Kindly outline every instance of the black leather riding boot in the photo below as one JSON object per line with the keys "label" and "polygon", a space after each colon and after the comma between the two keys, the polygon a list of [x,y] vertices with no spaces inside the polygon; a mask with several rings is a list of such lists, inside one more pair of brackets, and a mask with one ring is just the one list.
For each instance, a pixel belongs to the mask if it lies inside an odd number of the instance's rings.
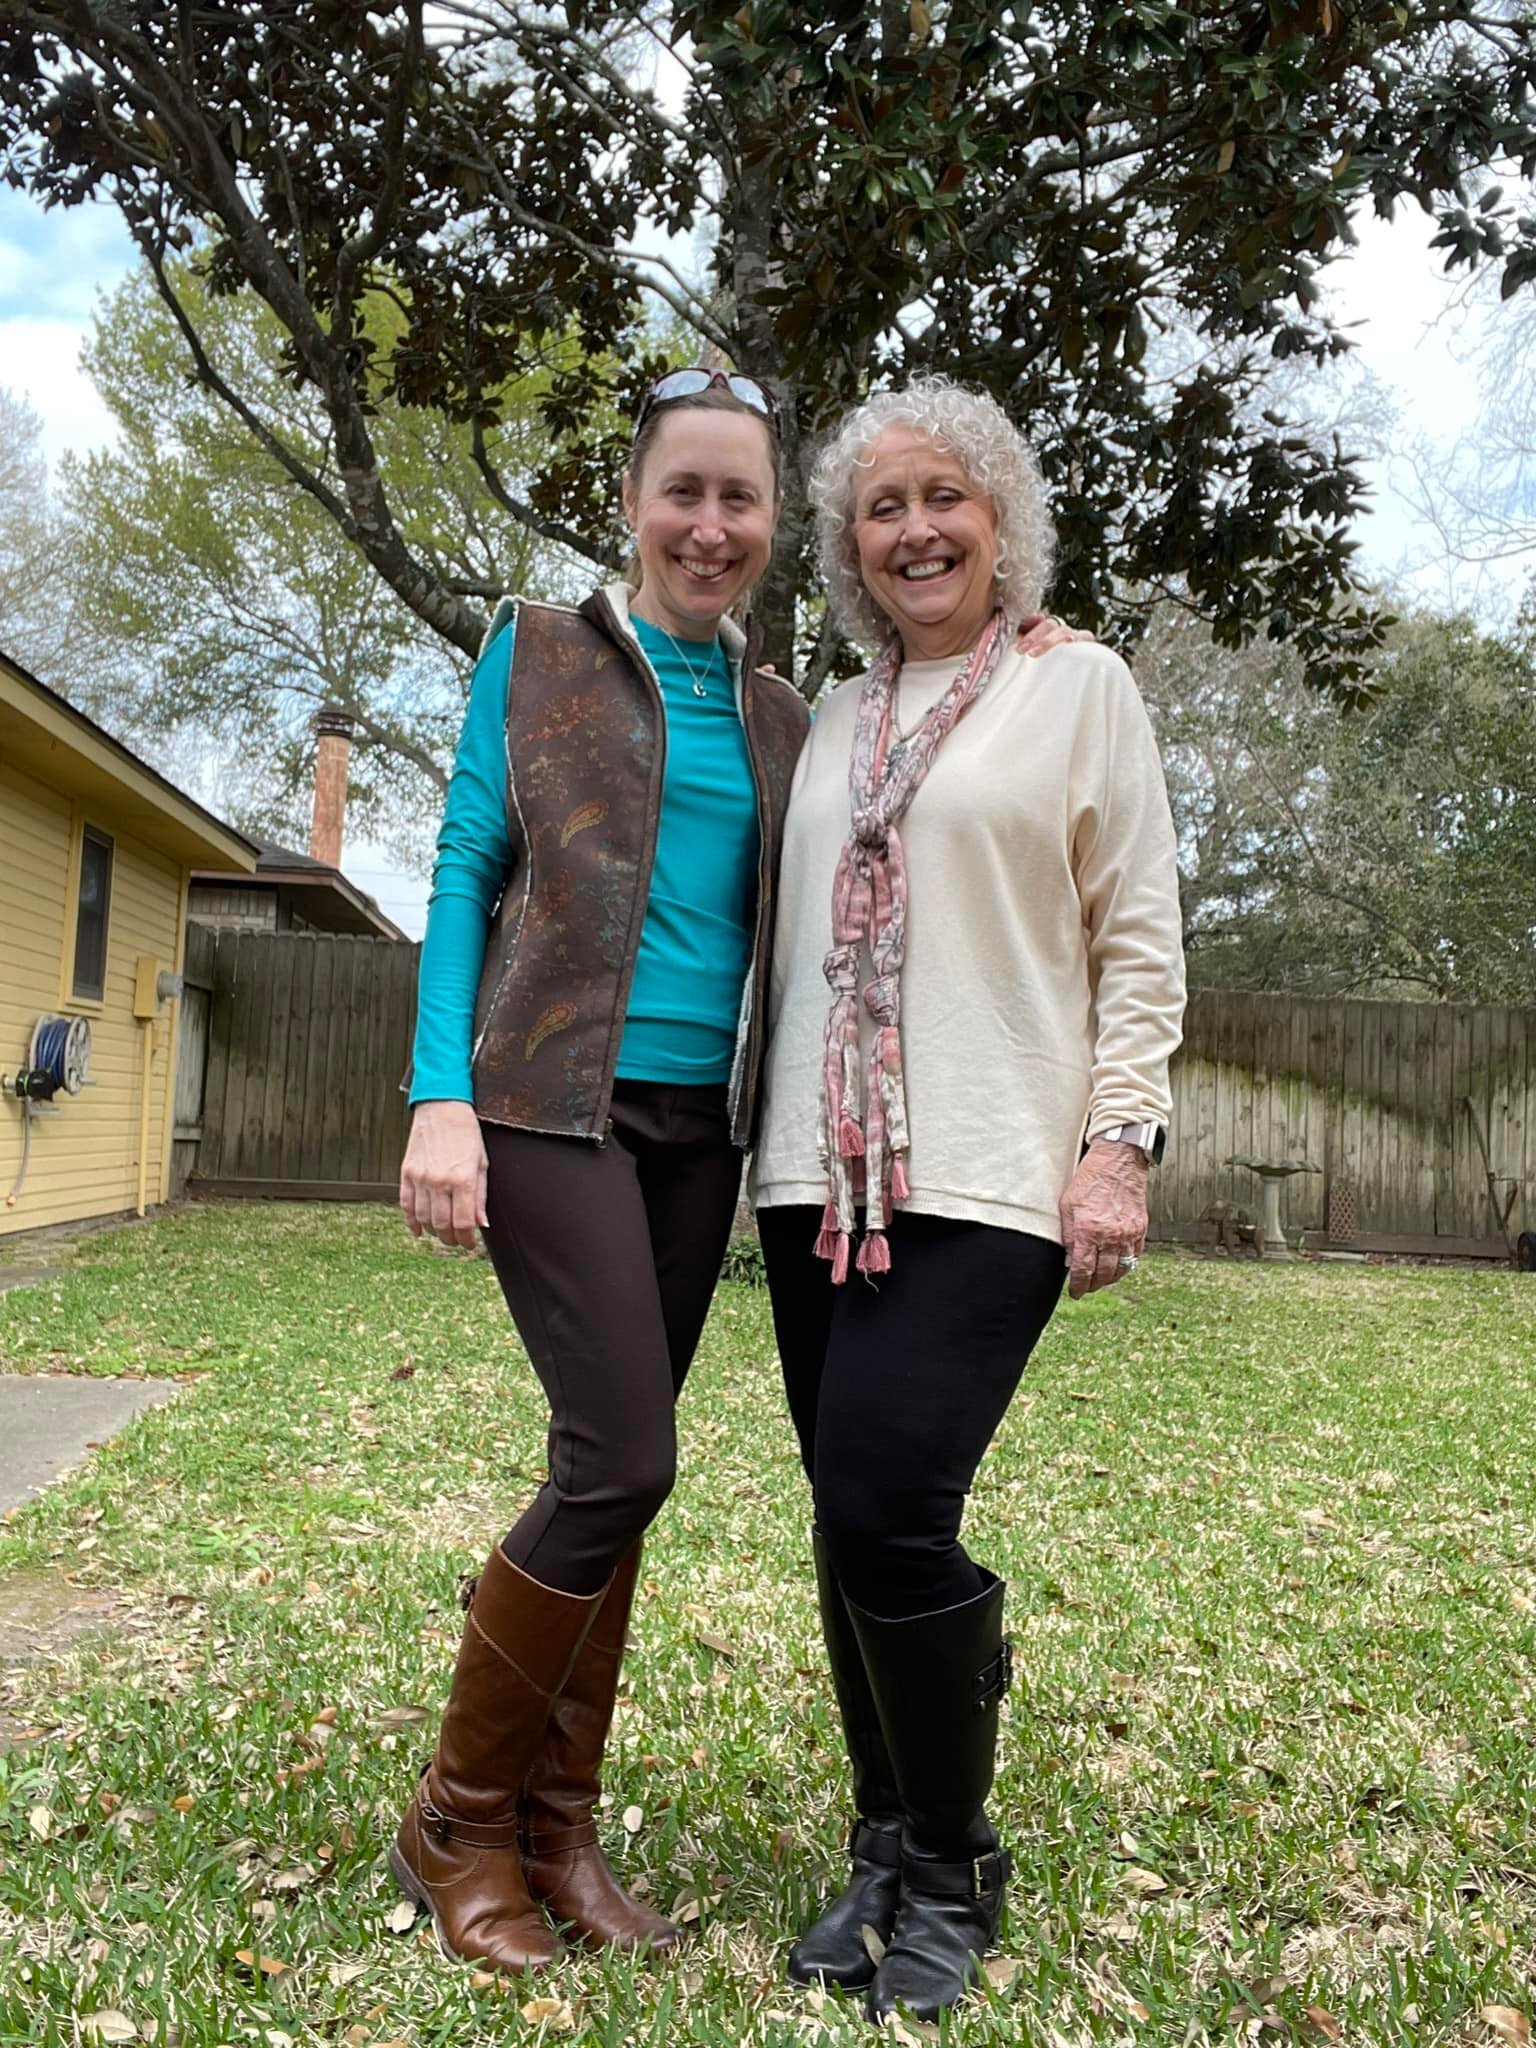
{"label": "black leather riding boot", "polygon": [[790,1980],[799,1983],[828,1982],[850,1989],[862,1989],[873,1981],[876,1965],[863,1932],[871,1927],[883,1943],[889,1939],[897,1910],[902,1816],[895,1780],[858,1640],[819,1531],[812,1533],[820,1612],[835,1692],[852,1769],[854,1814],[849,1843],[851,1870],[848,1885],[796,1942],[786,1966]]}
{"label": "black leather riding boot", "polygon": [[993,1780],[1000,1700],[1011,1682],[1011,1647],[1002,1635],[1004,1583],[983,1570],[983,1589],[972,1599],[949,1609],[901,1620],[883,1620],[848,1606],[890,1755],[903,1811],[899,1902],[893,1930],[869,1991],[868,2014],[877,2021],[899,2008],[928,2021],[958,2001],[977,1977],[980,1959],[997,1936],[1011,1864],[983,1810]]}

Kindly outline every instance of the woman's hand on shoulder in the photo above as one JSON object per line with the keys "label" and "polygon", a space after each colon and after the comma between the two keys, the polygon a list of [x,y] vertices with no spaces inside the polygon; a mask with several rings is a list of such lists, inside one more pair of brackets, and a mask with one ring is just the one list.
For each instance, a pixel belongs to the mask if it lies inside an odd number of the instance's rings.
{"label": "woman's hand on shoulder", "polygon": [[486,1224],[487,1157],[474,1105],[463,1100],[434,1100],[416,1104],[400,1180],[400,1207],[413,1237],[429,1232],[445,1245],[474,1248],[477,1228]]}
{"label": "woman's hand on shoulder", "polygon": [[1100,1139],[1091,1143],[1060,1202],[1060,1215],[1069,1268],[1068,1292],[1073,1299],[1113,1284],[1131,1270],[1122,1261],[1139,1257],[1144,1249],[1147,1229],[1146,1187],[1148,1168],[1140,1146]]}
{"label": "woman's hand on shoulder", "polygon": [[1016,644],[1018,651],[1031,656],[1039,656],[1058,646],[1083,641],[1092,642],[1095,636],[1087,630],[1072,629],[1061,620],[1051,615],[1034,615],[1020,622]]}

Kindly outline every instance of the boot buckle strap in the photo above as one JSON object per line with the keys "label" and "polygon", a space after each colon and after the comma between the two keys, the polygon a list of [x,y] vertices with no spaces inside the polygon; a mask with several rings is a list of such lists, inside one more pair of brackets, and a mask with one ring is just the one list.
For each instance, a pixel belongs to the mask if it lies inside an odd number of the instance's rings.
{"label": "boot buckle strap", "polygon": [[913,1894],[936,1898],[966,1898],[977,1900],[995,1897],[1005,1888],[1012,1869],[1011,1859],[1006,1850],[1000,1848],[972,1859],[942,1863],[905,1861],[903,1865],[903,1883]]}
{"label": "boot buckle strap", "polygon": [[438,1808],[423,1789],[418,1798],[422,1825],[431,1836],[441,1844],[456,1841],[468,1846],[491,1848],[517,1846],[520,1827],[515,1819],[500,1824],[482,1824],[465,1821]]}
{"label": "boot buckle strap", "polygon": [[564,1828],[542,1828],[524,1824],[522,1840],[525,1852],[533,1856],[550,1856],[594,1846],[599,1840],[595,1823],[590,1821]]}
{"label": "boot buckle strap", "polygon": [[1003,1698],[1011,1688],[1014,1677],[1013,1645],[1011,1638],[1004,1637],[997,1655],[976,1675],[974,1701],[977,1710],[982,1711]]}
{"label": "boot buckle strap", "polygon": [[850,1856],[887,1867],[897,1867],[900,1862],[900,1826],[879,1828],[863,1817],[856,1817],[851,1825],[848,1846]]}

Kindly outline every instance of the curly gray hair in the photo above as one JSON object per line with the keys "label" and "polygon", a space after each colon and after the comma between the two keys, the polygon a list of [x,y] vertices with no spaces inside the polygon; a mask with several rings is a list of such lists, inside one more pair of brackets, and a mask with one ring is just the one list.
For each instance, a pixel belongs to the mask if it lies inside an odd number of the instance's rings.
{"label": "curly gray hair", "polygon": [[917,429],[958,458],[971,482],[991,498],[996,518],[998,602],[1011,617],[1039,611],[1052,566],[1056,540],[1038,460],[994,398],[937,375],[915,379],[902,390],[875,393],[845,417],[818,455],[809,483],[823,579],[839,626],[851,639],[872,650],[888,640],[892,623],[863,586],[854,527],[854,505],[860,467],[866,466],[873,443],[886,428],[899,425]]}

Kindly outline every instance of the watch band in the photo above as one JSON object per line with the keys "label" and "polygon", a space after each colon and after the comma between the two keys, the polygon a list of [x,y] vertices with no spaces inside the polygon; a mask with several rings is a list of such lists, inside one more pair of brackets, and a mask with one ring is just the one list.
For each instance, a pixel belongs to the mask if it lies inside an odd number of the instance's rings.
{"label": "watch band", "polygon": [[1103,1129],[1093,1134],[1095,1138],[1101,1138],[1109,1141],[1136,1144],[1142,1149],[1149,1165],[1160,1163],[1166,1142],[1166,1132],[1163,1126],[1153,1121],[1127,1123]]}

